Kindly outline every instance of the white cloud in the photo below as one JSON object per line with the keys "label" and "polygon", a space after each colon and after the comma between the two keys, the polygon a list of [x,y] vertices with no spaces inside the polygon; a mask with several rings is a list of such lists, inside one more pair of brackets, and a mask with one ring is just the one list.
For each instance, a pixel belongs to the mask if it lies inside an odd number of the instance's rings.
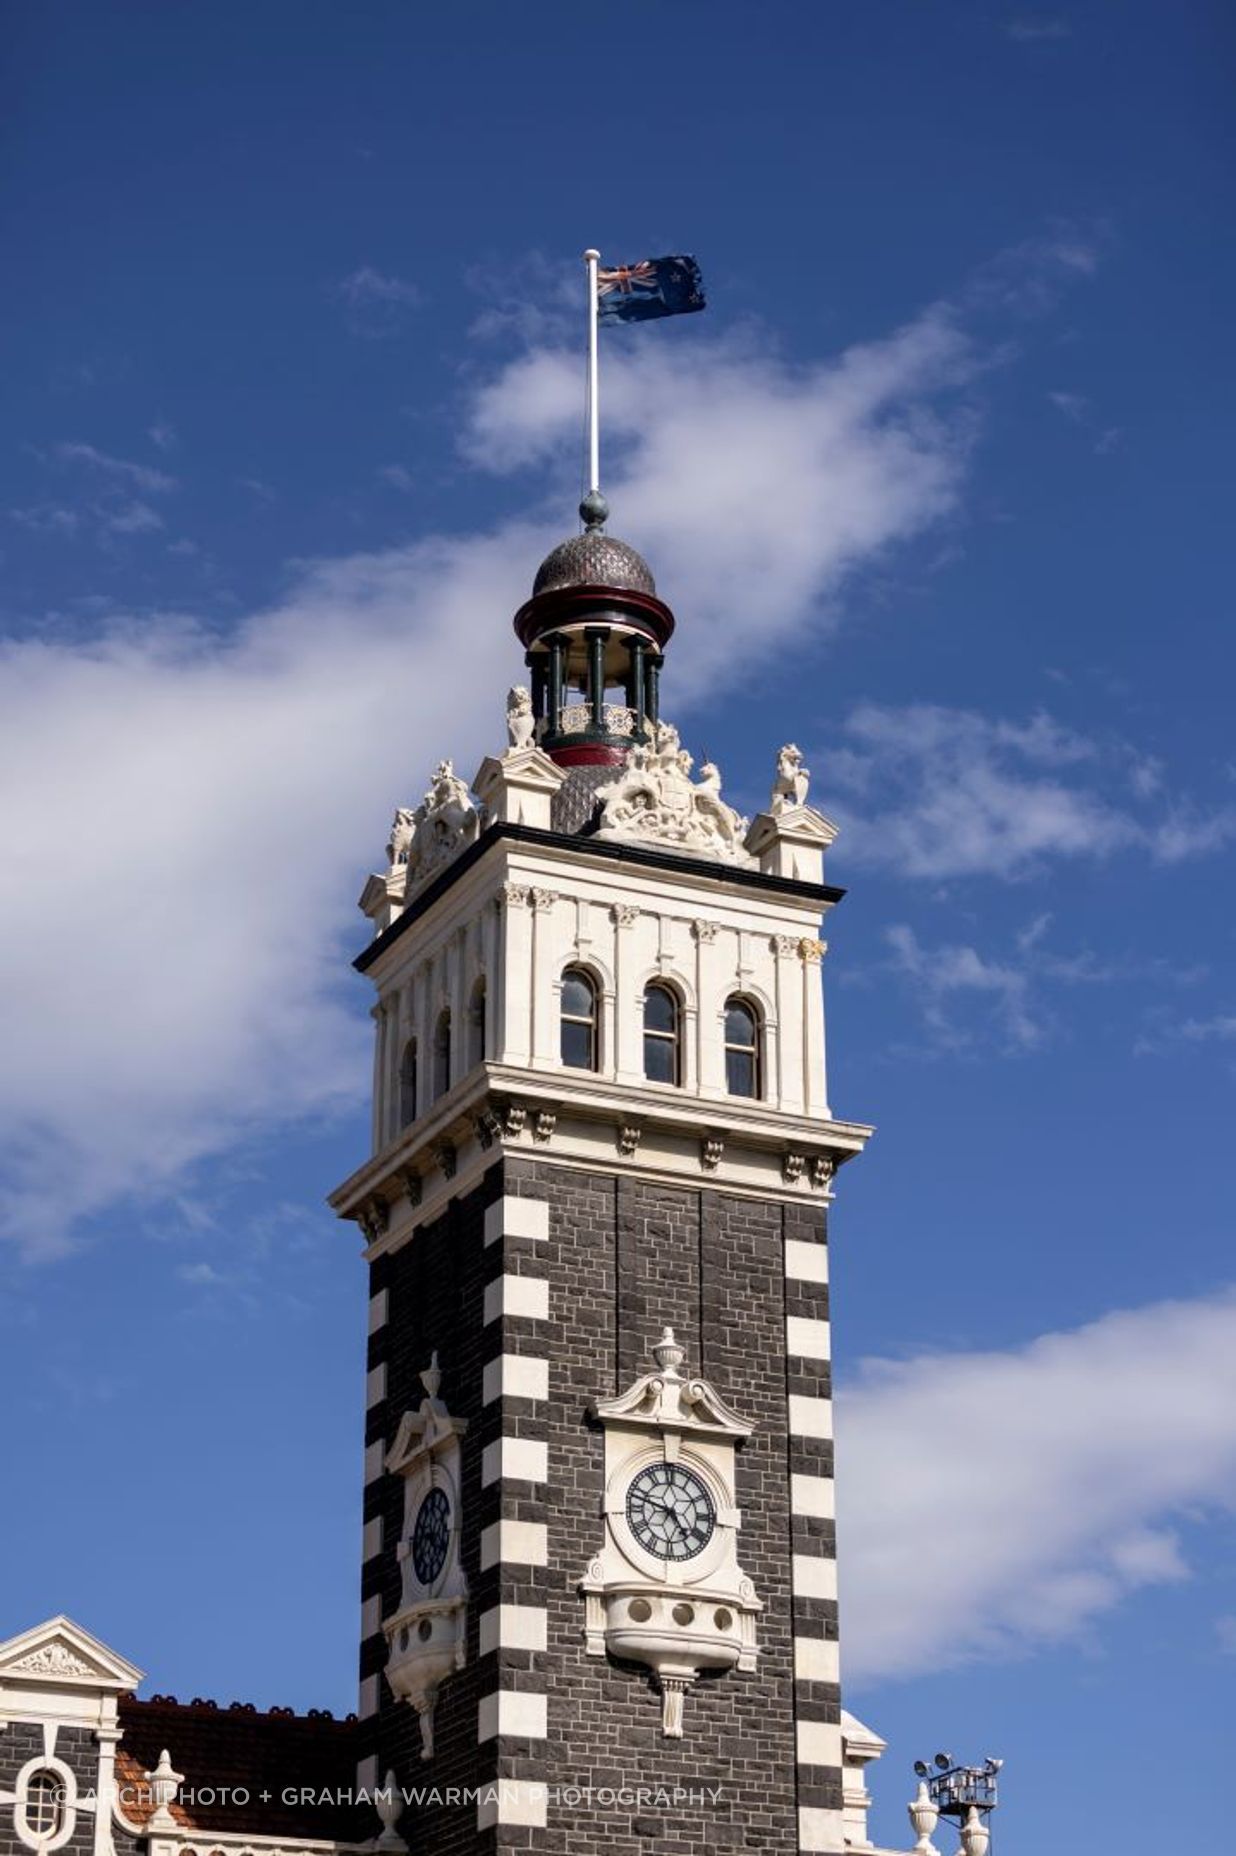
{"label": "white cloud", "polygon": [[[396,802],[418,798],[431,763],[449,752],[469,771],[501,735],[501,693],[520,659],[507,627],[543,551],[571,525],[560,488],[551,517],[303,567],[280,605],[248,616],[227,637],[174,616],[113,617],[90,642],[25,637],[5,645],[0,693],[0,808],[10,822],[0,954],[8,1058],[0,1092],[9,1163],[0,1198],[0,1226],[33,1248],[55,1245],[67,1222],[129,1193],[168,1191],[201,1158],[280,1122],[360,1100],[367,1085],[367,1021],[347,983],[345,952],[360,940],[352,902]],[[681,619],[666,695],[677,706],[729,674],[736,644],[758,622],[765,640],[837,624],[839,595],[852,577],[951,511],[960,495],[969,426],[955,395],[974,375],[970,342],[948,313],[935,309],[885,341],[858,346],[827,365],[800,367],[732,342],[670,349],[655,341],[613,348],[606,365],[612,526],[646,548]],[[524,354],[475,394],[469,428],[472,450],[511,469],[560,457],[578,429],[579,365],[573,352]],[[93,469],[124,463],[79,446]],[[531,500],[543,511],[544,469],[538,468]]]}
{"label": "white cloud", "polygon": [[977,996],[988,1009],[994,1007],[997,1023],[1014,1046],[1025,1050],[1040,1043],[1044,1029],[1028,1006],[1030,979],[1025,968],[992,960],[971,946],[956,943],[925,950],[911,926],[898,923],[885,932],[896,970],[911,982],[920,1000],[924,1021],[936,1042],[957,1049],[971,1040],[951,1013],[958,996]]}
{"label": "white cloud", "polygon": [[847,825],[846,854],[858,864],[889,867],[904,875],[940,880],[978,875],[1017,879],[1032,873],[1048,858],[1111,855],[1122,850],[1139,849],[1165,865],[1214,851],[1236,838],[1236,807],[1200,811],[1192,802],[1163,795],[1161,770],[1122,744],[1092,741],[1040,712],[1022,723],[990,718],[972,711],[920,704],[899,707],[864,703],[844,721],[844,745],[816,756],[822,775],[815,788],[821,802]]}
{"label": "white cloud", "polygon": [[27,507],[11,508],[8,512],[11,520],[34,532],[54,534],[64,537],[74,535],[78,530],[80,519],[78,512],[64,506],[44,504]]}
{"label": "white cloud", "polygon": [[1024,16],[1008,21],[1004,28],[1007,37],[1018,43],[1038,43],[1058,41],[1072,37],[1072,28],[1067,21],[1058,16]]}
{"label": "white cloud", "polygon": [[178,1273],[181,1280],[190,1285],[208,1287],[220,1285],[226,1279],[210,1262],[200,1261],[195,1263],[182,1265]]}
{"label": "white cloud", "polygon": [[387,487],[403,493],[411,493],[415,487],[415,480],[412,474],[405,466],[398,464],[390,464],[381,467],[376,471],[377,480]]}
{"label": "white cloud", "polygon": [[[856,347],[825,366],[792,366],[743,341],[702,343],[690,348],[611,345],[605,359],[605,482],[615,533],[639,537],[667,595],[691,620],[674,648],[677,688],[718,676],[757,614],[764,642],[797,630],[809,612],[817,638],[837,623],[832,600],[848,576],[956,507],[971,429],[952,396],[973,378],[978,364],[968,336],[945,310],[935,309],[883,342]],[[480,466],[507,471],[575,455],[580,407],[579,358],[569,350],[539,350],[516,360],[478,395],[466,442],[470,456]]]}
{"label": "white cloud", "polygon": [[372,266],[364,265],[340,281],[338,288],[339,295],[352,306],[357,307],[378,303],[391,303],[414,307],[420,300],[420,292],[417,286],[392,275],[385,275]]}
{"label": "white cloud", "polygon": [[353,333],[370,337],[392,335],[401,327],[407,312],[418,306],[421,300],[421,291],[415,284],[382,272],[370,265],[363,265],[335,285],[334,293],[346,307],[348,326]]}
{"label": "white cloud", "polygon": [[162,470],[104,453],[93,445],[79,440],[59,442],[51,448],[53,457],[62,464],[82,464],[105,477],[125,481],[146,492],[158,494],[170,492],[177,487],[177,480]]}
{"label": "white cloud", "polygon": [[1084,396],[1064,390],[1055,390],[1048,393],[1049,402],[1070,421],[1076,423],[1081,421],[1088,412],[1089,402]]}
{"label": "white cloud", "polygon": [[164,527],[163,517],[149,505],[137,499],[105,514],[105,525],[110,532],[120,534],[133,534],[150,532]]}
{"label": "white cloud", "polygon": [[903,1361],[870,1361],[838,1396],[838,1524],[846,1574],[842,1594],[850,1679],[908,1676],[976,1658],[1004,1657],[1080,1636],[1138,1587],[1186,1578],[1190,1572],[1176,1531],[1183,1522],[1236,1504],[1236,1292],[1114,1313],[1074,1331],[1046,1335],[1012,1351],[928,1353]]}
{"label": "white cloud", "polygon": [[167,421],[157,421],[147,428],[147,435],[159,450],[166,451],[176,450],[180,440],[175,430]]}

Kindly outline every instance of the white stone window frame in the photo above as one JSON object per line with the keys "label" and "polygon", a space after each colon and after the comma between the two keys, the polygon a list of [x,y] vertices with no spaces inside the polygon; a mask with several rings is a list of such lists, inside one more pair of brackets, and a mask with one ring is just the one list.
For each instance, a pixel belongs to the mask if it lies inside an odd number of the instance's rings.
{"label": "white stone window frame", "polygon": [[[722,999],[717,1018],[718,1034],[721,1050],[724,1093],[728,1100],[777,1104],[779,1093],[775,1086],[777,1076],[775,1039],[777,1022],[774,1004],[760,986],[747,982],[729,987]],[[753,1014],[755,1025],[755,1093],[749,1096],[735,1094],[728,1089],[726,1061],[731,1047],[726,1036],[726,1017],[731,1004],[743,1005]]]}
{"label": "white stone window frame", "polygon": [[[42,1753],[29,1761],[20,1769],[15,1781],[14,1823],[17,1836],[27,1847],[42,1854],[56,1851],[68,1842],[76,1828],[78,1790],[76,1776],[65,1762],[53,1755]],[[59,1780],[62,1792],[60,1804],[61,1816],[59,1827],[49,1836],[36,1834],[27,1817],[30,1782],[44,1772],[52,1774]]]}
{"label": "white stone window frame", "polygon": [[[555,1067],[581,1075],[608,1076],[607,1061],[609,1052],[614,1048],[613,1015],[614,990],[612,979],[602,964],[590,953],[587,958],[575,953],[561,963],[554,981]],[[572,973],[582,974],[591,984],[594,1004],[593,1025],[593,1064],[586,1068],[565,1063],[561,1055],[561,1028],[564,1021],[562,994],[564,980]],[[584,1023],[582,1019],[573,1016],[565,1022]]]}
{"label": "white stone window frame", "polygon": [[[651,1086],[681,1092],[689,1087],[694,1087],[693,1068],[689,1063],[695,1015],[694,1003],[686,984],[677,974],[665,973],[653,968],[640,993],[640,1023],[641,1059],[644,1071],[644,1081]],[[650,991],[660,991],[672,1001],[674,1012],[674,1030],[672,1035],[649,1030],[646,1021],[646,1001]],[[647,1071],[647,1041],[650,1037],[673,1048],[675,1076],[670,1080],[650,1076]]]}
{"label": "white stone window frame", "polygon": [[[684,1093],[698,1094],[699,1088],[699,1068],[697,1057],[698,998],[692,981],[678,966],[653,960],[637,972],[632,1009],[638,1040],[638,1060],[641,1084],[650,1090],[670,1096],[680,1096]],[[648,1077],[644,1071],[644,1002],[648,987],[660,987],[675,997],[678,1010],[678,1057],[679,1081],[671,1083]]]}

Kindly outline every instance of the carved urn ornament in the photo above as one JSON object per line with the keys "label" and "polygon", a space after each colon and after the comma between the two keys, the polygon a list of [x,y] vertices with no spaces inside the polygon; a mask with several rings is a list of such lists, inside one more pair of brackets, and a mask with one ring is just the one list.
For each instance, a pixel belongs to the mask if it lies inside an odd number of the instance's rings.
{"label": "carved urn ornament", "polygon": [[465,1664],[467,1584],[460,1558],[460,1444],[467,1423],[452,1417],[438,1395],[441,1379],[436,1351],[421,1379],[426,1395],[417,1412],[405,1412],[386,1460],[387,1471],[405,1478],[404,1519],[398,1554],[402,1575],[401,1603],[396,1613],[382,1624],[388,1642],[387,1679],[394,1694],[410,1703],[420,1716],[422,1759],[433,1754],[433,1711],[441,1682]]}
{"label": "carved urn ornament", "polygon": [[662,1698],[662,1729],[667,1738],[683,1736],[683,1697],[702,1669],[755,1668],[755,1621],[762,1606],[737,1559],[736,1449],[753,1428],[729,1409],[705,1380],[682,1375],[685,1352],[668,1326],[652,1352],[657,1367],[616,1398],[596,1401],[589,1411],[605,1428],[604,1542],[580,1586],[585,1598],[586,1652],[642,1663],[654,1671]]}

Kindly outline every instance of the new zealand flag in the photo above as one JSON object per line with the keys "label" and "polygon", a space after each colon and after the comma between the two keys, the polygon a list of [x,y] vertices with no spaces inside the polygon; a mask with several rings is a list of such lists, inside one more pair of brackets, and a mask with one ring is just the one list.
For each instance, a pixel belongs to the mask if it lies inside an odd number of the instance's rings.
{"label": "new zealand flag", "polygon": [[598,270],[598,314],[601,321],[632,322],[700,310],[705,307],[701,273],[694,257],[687,255],[671,255],[626,266]]}

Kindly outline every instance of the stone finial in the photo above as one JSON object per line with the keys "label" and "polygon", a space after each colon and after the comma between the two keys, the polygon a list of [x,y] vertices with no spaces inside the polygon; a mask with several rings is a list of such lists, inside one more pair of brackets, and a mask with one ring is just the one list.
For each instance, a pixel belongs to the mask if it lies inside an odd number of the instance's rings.
{"label": "stone finial", "polygon": [[931,1834],[938,1824],[939,1812],[929,1793],[926,1781],[922,1780],[919,1784],[916,1796],[908,1807],[911,1826],[918,1838],[913,1847],[914,1856],[939,1856],[939,1852],[931,1841]]}
{"label": "stone finial", "polygon": [[436,1349],[432,1352],[430,1364],[420,1375],[421,1383],[430,1400],[436,1399],[440,1388],[442,1376],[439,1364],[439,1356]]}
{"label": "stone finial", "polygon": [[660,1340],[651,1350],[652,1356],[661,1371],[674,1378],[679,1376],[678,1369],[686,1359],[686,1349],[676,1340],[673,1328],[667,1325],[663,1329]]}
{"label": "stone finial", "polygon": [[976,1806],[971,1805],[966,1819],[960,1830],[960,1841],[959,1856],[986,1856],[990,1841],[990,1831]]}
{"label": "stone finial", "polygon": [[179,1828],[170,1808],[185,1775],[174,1770],[171,1764],[169,1752],[166,1748],[161,1751],[156,1767],[143,1775],[149,1786],[155,1809],[147,1823],[147,1831],[173,1831]]}
{"label": "stone finial", "polygon": [[388,1769],[381,1787],[376,1790],[374,1796],[375,1807],[383,1827],[377,1842],[377,1849],[403,1852],[408,1847],[395,1828],[403,1813],[404,1805],[393,1770]]}

